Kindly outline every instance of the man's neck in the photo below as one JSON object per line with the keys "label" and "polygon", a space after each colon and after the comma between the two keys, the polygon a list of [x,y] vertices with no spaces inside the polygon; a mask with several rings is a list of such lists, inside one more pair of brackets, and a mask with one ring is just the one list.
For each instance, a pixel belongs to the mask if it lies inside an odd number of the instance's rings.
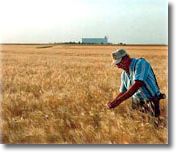
{"label": "man's neck", "polygon": [[127,64],[127,68],[126,66],[125,71],[128,73],[126,74],[130,74],[130,71],[129,73],[131,63],[131,59],[129,59]]}

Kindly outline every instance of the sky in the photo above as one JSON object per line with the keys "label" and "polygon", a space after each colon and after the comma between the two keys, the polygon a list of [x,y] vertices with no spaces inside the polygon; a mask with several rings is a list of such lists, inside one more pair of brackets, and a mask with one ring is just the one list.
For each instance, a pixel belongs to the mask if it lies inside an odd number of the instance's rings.
{"label": "sky", "polygon": [[0,43],[51,43],[58,42],[81,41],[81,38],[85,37],[90,38],[104,38],[106,35],[111,43],[130,43],[153,44],[168,44],[168,4],[167,0],[0,0]]}

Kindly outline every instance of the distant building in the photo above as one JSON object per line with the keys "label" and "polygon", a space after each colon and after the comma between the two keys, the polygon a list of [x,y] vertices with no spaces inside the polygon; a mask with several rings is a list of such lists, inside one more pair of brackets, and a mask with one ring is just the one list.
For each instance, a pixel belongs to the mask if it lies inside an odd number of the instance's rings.
{"label": "distant building", "polygon": [[82,38],[82,43],[87,44],[107,44],[108,42],[108,38],[106,36],[103,38]]}

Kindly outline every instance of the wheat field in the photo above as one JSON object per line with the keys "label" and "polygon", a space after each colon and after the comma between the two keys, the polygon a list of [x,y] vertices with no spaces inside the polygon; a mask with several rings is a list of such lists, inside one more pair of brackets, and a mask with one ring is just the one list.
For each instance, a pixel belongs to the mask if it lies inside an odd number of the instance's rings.
{"label": "wheat field", "polygon": [[113,110],[108,110],[105,105],[109,101],[113,99],[117,96],[120,83],[120,75],[121,71],[116,68],[111,66],[111,52],[119,48],[123,48],[127,50],[131,57],[144,57],[150,62],[156,74],[161,91],[168,94],[168,46],[117,46],[73,45],[1,45],[1,117],[0,122],[2,143],[11,144],[21,143],[40,144],[168,144],[168,98],[161,101],[161,116],[160,124],[157,128],[154,124],[154,118],[146,114],[131,109],[131,100],[129,99]]}

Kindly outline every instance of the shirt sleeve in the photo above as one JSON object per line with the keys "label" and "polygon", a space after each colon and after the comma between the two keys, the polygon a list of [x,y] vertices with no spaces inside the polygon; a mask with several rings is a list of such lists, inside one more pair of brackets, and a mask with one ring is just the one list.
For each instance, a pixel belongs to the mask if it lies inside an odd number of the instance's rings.
{"label": "shirt sleeve", "polygon": [[145,81],[147,79],[149,71],[150,71],[150,65],[145,59],[141,59],[136,63],[135,70],[133,78],[134,80]]}
{"label": "shirt sleeve", "polygon": [[120,90],[119,88],[120,93],[123,93],[127,91],[127,89],[125,85],[125,81],[126,82],[124,78],[124,73],[123,71],[121,75],[121,79]]}

